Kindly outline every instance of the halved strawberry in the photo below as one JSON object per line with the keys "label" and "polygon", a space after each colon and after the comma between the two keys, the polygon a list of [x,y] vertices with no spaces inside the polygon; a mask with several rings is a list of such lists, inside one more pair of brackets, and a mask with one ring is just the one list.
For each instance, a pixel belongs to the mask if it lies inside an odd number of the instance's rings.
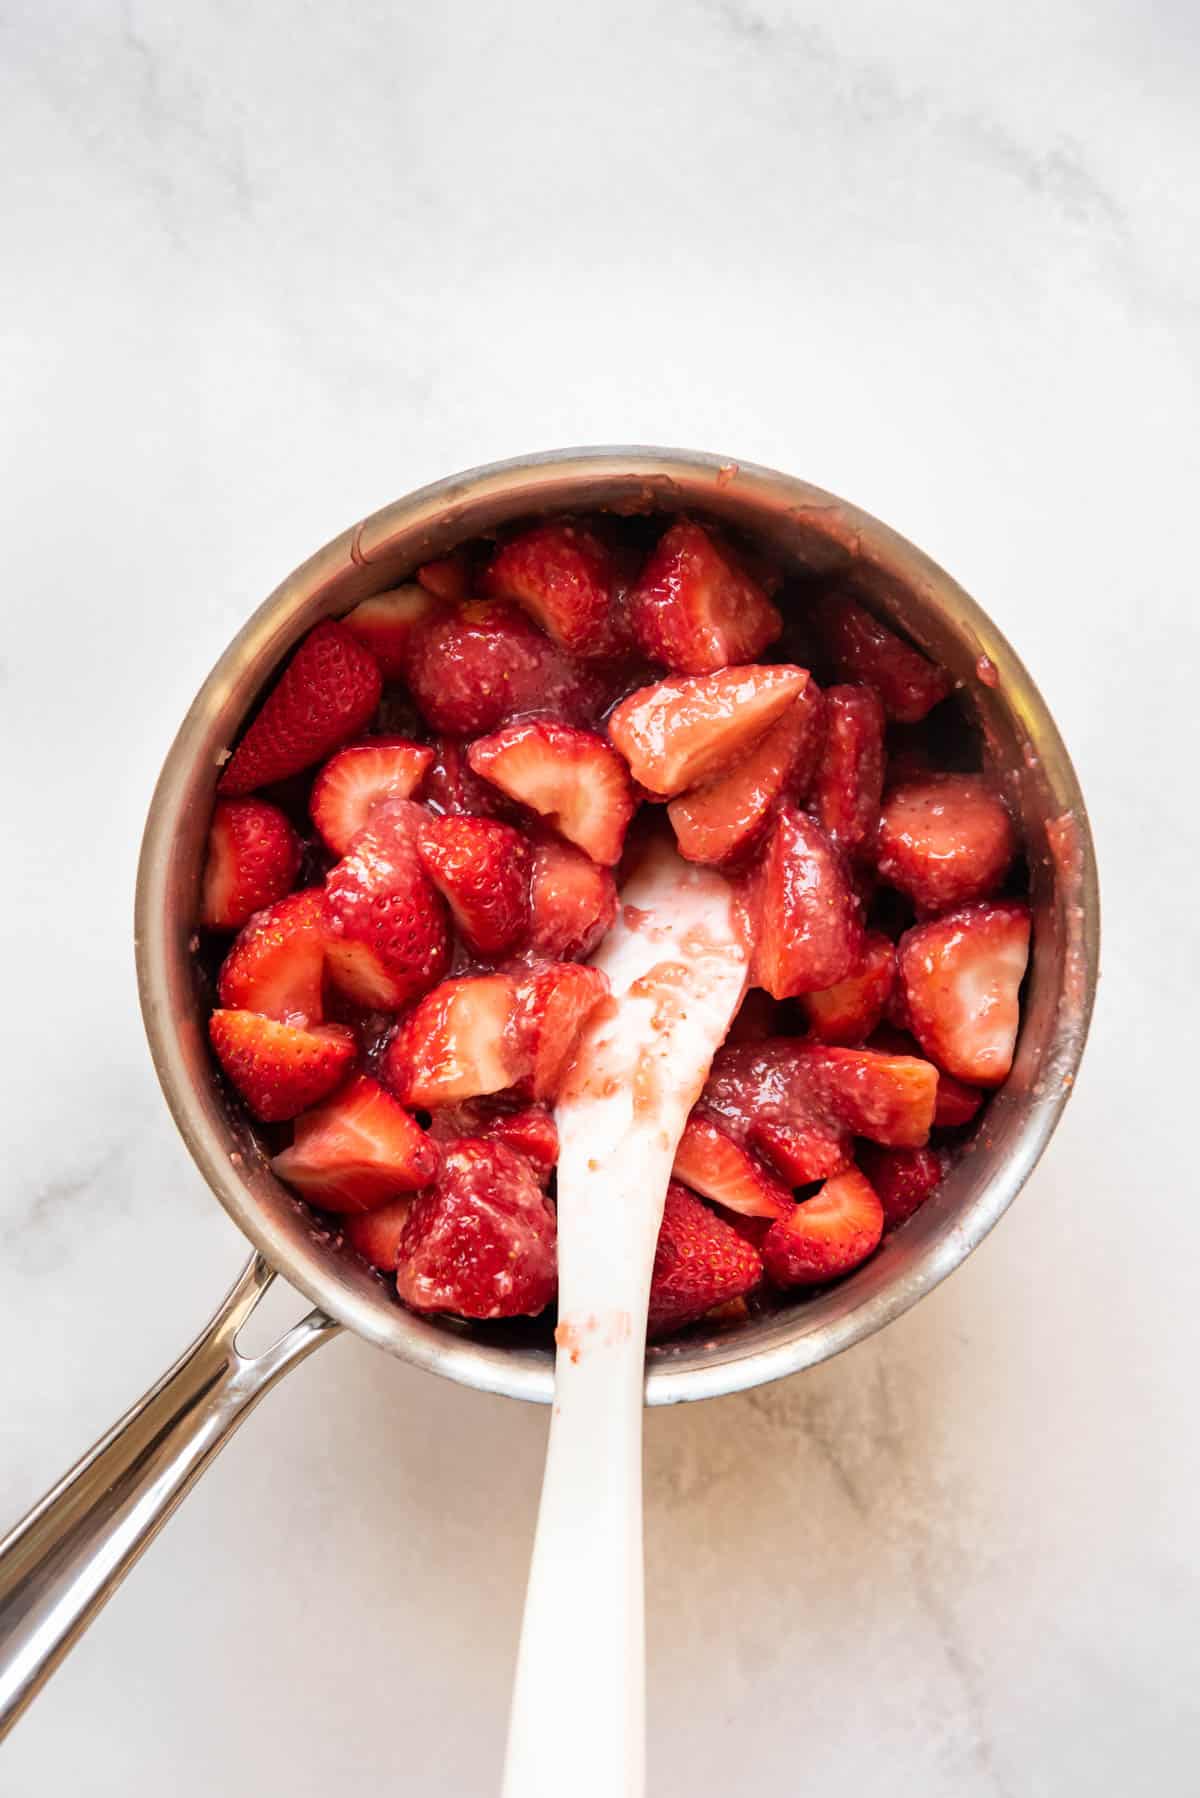
{"label": "halved strawberry", "polygon": [[390,680],[405,679],[413,634],[418,626],[444,613],[445,606],[423,582],[419,585],[410,583],[361,601],[341,622],[375,657],[385,678]]}
{"label": "halved strawberry", "polygon": [[672,1177],[701,1195],[733,1211],[752,1216],[773,1217],[785,1215],[793,1203],[790,1188],[780,1183],[759,1161],[703,1113],[692,1112],[675,1153]]}
{"label": "halved strawberry", "polygon": [[833,686],[825,691],[825,735],[812,786],[811,809],[832,841],[848,856],[872,848],[878,827],[884,771],[884,710],[878,694],[871,686]]}
{"label": "halved strawberry", "polygon": [[884,1218],[882,1203],[865,1176],[856,1169],[849,1169],[826,1181],[817,1194],[795,1206],[791,1214],[775,1223],[762,1241],[762,1258],[770,1279],[784,1287],[820,1284],[844,1276],[865,1261],[877,1248],[883,1234]]}
{"label": "halved strawberry", "polygon": [[464,1137],[498,1140],[526,1157],[543,1184],[547,1183],[558,1159],[558,1134],[553,1114],[542,1104],[525,1105],[513,1110],[507,1097],[473,1099],[439,1109],[433,1113],[429,1129],[438,1140],[444,1142]]}
{"label": "halved strawberry", "polygon": [[437,1145],[403,1107],[373,1079],[360,1073],[324,1104],[296,1119],[293,1145],[272,1159],[273,1172],[321,1209],[338,1213],[366,1211],[392,1197],[427,1186],[437,1172],[441,1156]]}
{"label": "halved strawberry", "polygon": [[517,714],[532,712],[560,712],[574,717],[585,713],[592,698],[593,686],[519,607],[502,601],[470,602],[451,612],[435,614],[415,630],[408,654],[407,680],[424,719],[436,731],[464,735],[490,731]]}
{"label": "halved strawberry", "polygon": [[[970,1122],[978,1112],[986,1095],[982,1089],[958,1080],[939,1068],[937,1093],[933,1123],[935,1128],[958,1128]],[[867,1046],[892,1054],[914,1056],[922,1053],[914,1038],[906,1031],[884,1022],[873,1033]]]}
{"label": "halved strawberry", "polygon": [[594,733],[550,720],[536,720],[512,725],[474,743],[468,753],[471,769],[551,822],[560,833],[604,866],[619,861],[625,832],[637,805],[623,760],[605,739]]}
{"label": "halved strawberry", "polygon": [[376,1010],[394,1010],[433,986],[446,970],[451,952],[445,905],[422,867],[415,840],[425,820],[421,808],[403,799],[378,802],[370,822],[356,837],[352,850],[329,873],[326,880],[327,967],[334,984],[355,1001]]}
{"label": "halved strawberry", "polygon": [[616,918],[617,887],[611,871],[598,865],[581,850],[557,837],[545,836],[534,844],[531,886],[531,916],[528,943],[529,954],[556,961],[583,959],[590,955]]}
{"label": "halved strawberry", "polygon": [[817,602],[814,615],[829,659],[844,681],[865,683],[877,689],[889,718],[901,722],[918,722],[952,690],[950,677],[847,594],[827,594]]}
{"label": "halved strawberry", "polygon": [[469,744],[453,737],[438,737],[433,741],[434,759],[425,778],[421,802],[431,810],[443,816],[467,815],[493,817],[516,816],[516,808],[499,790],[472,772],[467,759]]}
{"label": "halved strawberry", "polygon": [[209,832],[198,922],[203,928],[238,929],[254,913],[286,896],[299,870],[302,845],[282,811],[264,800],[218,800]]}
{"label": "halved strawberry", "polygon": [[553,1298],[557,1283],[555,1214],[525,1158],[500,1142],[464,1139],[446,1147],[437,1183],[415,1200],[400,1243],[397,1289],[400,1298],[416,1312],[449,1312],[480,1319],[539,1314]]}
{"label": "halved strawberry", "polygon": [[219,791],[228,796],[240,796],[304,770],[362,730],[379,704],[383,679],[376,659],[343,624],[326,619],[305,636],[246,732],[219,779]]}
{"label": "halved strawberry", "polygon": [[783,620],[756,582],[717,547],[710,535],[691,520],[680,519],[664,533],[629,597],[630,622],[639,647],[651,659],[685,674],[700,674],[751,661],[779,636]]}
{"label": "halved strawberry", "polygon": [[636,780],[651,793],[670,797],[713,778],[751,748],[805,690],[810,678],[806,670],[788,664],[732,667],[702,676],[669,678],[633,692],[616,707],[608,721],[609,734]]}
{"label": "halved strawberry", "polygon": [[395,1273],[398,1263],[399,1245],[413,1202],[409,1195],[389,1199],[368,1212],[348,1215],[343,1226],[345,1241],[371,1265],[380,1271]]}
{"label": "halved strawberry", "polygon": [[309,799],[310,815],[327,846],[337,857],[347,853],[359,831],[365,827],[376,804],[385,799],[408,799],[417,789],[434,759],[434,750],[402,737],[381,737],[341,749],[326,762],[315,779]]}
{"label": "halved strawberry", "polygon": [[861,956],[863,937],[861,906],[847,876],[842,858],[816,822],[802,813],[786,807],[775,821],[761,863],[746,882],[744,897],[755,935],[751,980],[779,1000],[829,988],[845,978]]}
{"label": "halved strawberry", "polygon": [[1008,809],[994,788],[981,775],[942,773],[893,787],[883,807],[879,832],[877,866],[881,877],[910,896],[924,912],[938,912],[990,895],[1000,886],[1017,849],[1016,833]]}
{"label": "halved strawberry", "polygon": [[448,904],[465,946],[474,954],[492,958],[514,948],[527,933],[529,924],[532,853],[527,841],[516,829],[495,820],[468,816],[430,818],[418,833],[417,846],[425,870]]}
{"label": "halved strawberry", "polygon": [[746,1295],[762,1281],[762,1260],[755,1247],[684,1186],[673,1180],[667,1190],[650,1285],[647,1334],[650,1339],[661,1337],[697,1319],[716,1306]]}
{"label": "halved strawberry", "polygon": [[507,1089],[521,1076],[527,1064],[516,1030],[517,991],[511,978],[500,974],[446,980],[433,989],[400,1021],[384,1052],[380,1070],[385,1083],[404,1104],[419,1108],[432,1108]]}
{"label": "halved strawberry", "polygon": [[255,1116],[267,1123],[290,1119],[326,1097],[343,1079],[355,1057],[358,1048],[353,1032],[339,1025],[296,1026],[283,1023],[248,1010],[218,1009],[209,1018],[209,1035],[220,1064]]}
{"label": "halved strawberry", "polygon": [[217,990],[222,1007],[250,1010],[281,1021],[315,1023],[322,1019],[322,981],[326,943],[324,896],[321,888],[311,888],[292,894],[253,916],[237,936],[220,970]]}
{"label": "halved strawberry", "polygon": [[465,550],[461,546],[447,555],[424,564],[416,570],[416,581],[432,595],[449,602],[458,603],[465,601],[471,593],[471,571],[470,560]]}
{"label": "halved strawberry", "polygon": [[801,1002],[813,1036],[823,1043],[852,1046],[864,1043],[883,1018],[896,976],[896,958],[893,943],[879,932],[869,932],[864,940],[862,954],[856,967],[841,981],[829,988],[803,995]]}
{"label": "halved strawberry", "polygon": [[517,984],[517,1037],[528,1068],[520,1089],[534,1100],[554,1100],[579,1036],[595,1007],[605,998],[609,990],[608,977],[597,969],[569,962],[544,966],[521,978]]}
{"label": "halved strawberry", "polygon": [[895,1228],[914,1214],[934,1192],[941,1181],[944,1170],[942,1158],[935,1150],[928,1148],[886,1148],[865,1142],[859,1145],[858,1154],[862,1170],[880,1199],[887,1228]]}
{"label": "halved strawberry", "polygon": [[926,1054],[953,1077],[988,1088],[1002,1083],[1010,1071],[1020,1019],[1019,991],[1029,957],[1030,915],[1026,904],[980,902],[910,929],[899,941],[898,962],[909,1027]]}
{"label": "halved strawberry", "polygon": [[801,799],[807,789],[821,738],[822,695],[811,680],[798,694],[781,717],[735,766],[670,802],[667,809],[682,855],[690,861],[714,864],[738,860],[755,848],[779,803]]}
{"label": "halved strawberry", "polygon": [[610,616],[615,576],[607,549],[592,533],[582,526],[562,520],[533,527],[498,548],[483,576],[483,589],[490,598],[517,602],[560,647],[573,656],[611,655],[616,647]]}

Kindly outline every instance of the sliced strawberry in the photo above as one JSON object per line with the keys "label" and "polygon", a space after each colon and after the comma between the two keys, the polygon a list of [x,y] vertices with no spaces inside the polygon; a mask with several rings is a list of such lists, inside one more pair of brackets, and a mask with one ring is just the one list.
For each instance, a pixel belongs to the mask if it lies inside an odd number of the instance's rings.
{"label": "sliced strawberry", "polygon": [[383,690],[379,664],[367,648],[339,622],[327,620],[317,625],[302,641],[247,730],[219,780],[219,790],[227,796],[240,796],[304,770],[362,730],[377,707]]}
{"label": "sliced strawberry", "polygon": [[518,713],[549,712],[578,716],[587,710],[593,687],[517,605],[494,601],[469,603],[452,612],[436,614],[416,629],[409,649],[407,677],[415,701],[428,724],[436,731],[464,735],[488,732]]}
{"label": "sliced strawberry", "polygon": [[589,530],[568,521],[554,521],[526,531],[498,548],[485,572],[482,585],[488,597],[518,603],[560,648],[573,655],[611,655],[616,647],[610,619],[615,574],[606,548]]}
{"label": "sliced strawberry", "polygon": [[522,1090],[535,1100],[554,1100],[580,1034],[595,1007],[604,1000],[610,988],[607,976],[593,968],[569,962],[538,968],[518,981],[517,1034],[529,1070],[522,1083]]}
{"label": "sliced strawberry", "polygon": [[434,750],[402,737],[381,737],[341,749],[326,762],[314,781],[309,800],[310,815],[327,846],[337,857],[347,853],[357,835],[369,821],[374,806],[384,799],[408,799],[415,792],[434,760]]}
{"label": "sliced strawberry", "polygon": [[[982,1088],[962,1082],[939,1068],[937,1095],[933,1122],[935,1128],[958,1128],[970,1122],[977,1114],[986,1096]],[[921,1053],[915,1039],[906,1031],[885,1022],[873,1032],[868,1046],[892,1054],[915,1056]]]}
{"label": "sliced strawberry", "polygon": [[531,885],[531,918],[528,944],[529,954],[556,961],[583,959],[590,955],[615,920],[618,888],[610,870],[600,867],[579,849],[557,837],[546,836],[534,845]]}
{"label": "sliced strawberry", "polygon": [[293,1145],[274,1158],[271,1165],[276,1174],[319,1208],[338,1213],[365,1211],[399,1194],[425,1187],[435,1176],[441,1159],[438,1146],[400,1104],[372,1078],[360,1073],[326,1103],[296,1119]]}
{"label": "sliced strawberry", "polygon": [[558,1132],[553,1116],[545,1106],[538,1104],[512,1109],[506,1097],[473,1099],[439,1109],[433,1113],[429,1129],[436,1139],[445,1143],[465,1136],[501,1141],[527,1159],[543,1184],[547,1183],[558,1159]]}
{"label": "sliced strawberry", "polygon": [[750,1144],[791,1188],[826,1179],[842,1171],[850,1164],[851,1154],[850,1132],[842,1126],[825,1117],[806,1124],[772,1122],[759,1119],[750,1124],[748,1138]]}
{"label": "sliced strawberry", "polygon": [[421,808],[405,800],[378,802],[370,823],[356,837],[352,850],[330,872],[326,879],[327,965],[331,979],[347,996],[374,1010],[394,1010],[433,986],[446,970],[451,952],[445,905],[424,870],[416,848],[416,838],[425,820]]}
{"label": "sliced strawberry", "polygon": [[828,688],[825,694],[825,735],[813,782],[810,804],[812,811],[833,842],[851,857],[873,846],[878,828],[884,771],[884,711],[878,693],[871,687],[848,685]]}
{"label": "sliced strawberry", "polygon": [[418,835],[418,851],[427,874],[447,902],[465,946],[475,955],[492,957],[513,949],[527,933],[529,924],[532,853],[525,837],[507,824],[480,817],[460,816],[429,819]]}
{"label": "sliced strawberry", "polygon": [[339,1025],[294,1026],[245,1010],[217,1009],[209,1018],[209,1035],[220,1064],[255,1116],[266,1123],[290,1119],[326,1097],[343,1079],[355,1057],[358,1048],[353,1032]]}
{"label": "sliced strawberry", "polygon": [[1016,902],[992,903],[973,904],[907,931],[898,948],[899,971],[909,1025],[923,1051],[956,1079],[987,1087],[1000,1085],[1010,1072],[1020,1018],[1019,991],[1028,960],[1031,918],[1027,906]]}
{"label": "sliced strawberry", "polygon": [[747,1215],[770,1217],[783,1216],[793,1204],[790,1188],[781,1184],[759,1161],[710,1119],[695,1111],[687,1122],[675,1155],[672,1177],[699,1194],[731,1210]]}
{"label": "sliced strawberry", "polygon": [[813,1036],[823,1043],[852,1046],[864,1043],[883,1018],[896,977],[896,959],[894,947],[888,938],[877,932],[870,932],[864,939],[862,955],[856,967],[841,981],[828,989],[804,994],[800,1001]]}
{"label": "sliced strawberry", "polygon": [[441,737],[433,740],[434,760],[425,778],[421,802],[440,815],[450,816],[459,815],[508,817],[516,814],[512,803],[496,788],[473,772],[467,759],[468,744],[452,737]]}
{"label": "sliced strawberry", "polygon": [[918,722],[951,691],[951,678],[848,595],[830,593],[817,602],[815,617],[827,655],[843,681],[864,683],[877,689],[889,718],[901,722]]}
{"label": "sliced strawberry", "polygon": [[782,1287],[817,1285],[846,1275],[868,1258],[878,1246],[883,1233],[884,1215],[882,1203],[866,1178],[856,1169],[849,1169],[826,1181],[817,1194],[795,1206],[791,1214],[774,1224],[762,1241],[762,1256],[769,1278]]}
{"label": "sliced strawberry", "polygon": [[670,797],[716,777],[756,743],[804,691],[810,678],[806,670],[788,664],[729,668],[692,678],[670,678],[635,691],[615,708],[609,719],[609,734],[637,781],[651,793]]}
{"label": "sliced strawberry", "polygon": [[468,600],[471,590],[471,570],[469,557],[461,546],[447,555],[424,564],[416,571],[417,582],[429,593],[447,602],[458,603]]}
{"label": "sliced strawberry", "polygon": [[405,585],[363,600],[341,622],[375,656],[384,678],[391,680],[406,678],[409,650],[416,627],[444,613],[445,606],[423,583]]}
{"label": "sliced strawberry", "polygon": [[668,803],[668,812],[682,855],[690,861],[714,864],[740,860],[757,846],[779,804],[801,798],[807,789],[821,738],[822,696],[811,680],[760,740],[734,767]]}
{"label": "sliced strawberry", "polygon": [[347,1216],[342,1230],[348,1245],[379,1271],[394,1273],[398,1266],[399,1245],[413,1202],[410,1196],[400,1196],[385,1201],[370,1211]]}
{"label": "sliced strawberry", "polygon": [[516,1027],[517,992],[513,981],[503,974],[446,980],[433,989],[399,1023],[385,1051],[380,1071],[387,1086],[405,1105],[429,1109],[504,1090],[522,1075],[527,1063],[519,1043]]}
{"label": "sliced strawberry", "polygon": [[627,826],[637,806],[625,764],[608,742],[597,734],[547,719],[511,725],[473,744],[467,756],[473,770],[551,822],[558,831],[602,865],[613,865],[619,860]]}
{"label": "sliced strawberry", "polygon": [[909,895],[924,912],[939,912],[991,895],[1000,886],[1017,850],[1016,833],[1007,807],[991,785],[980,775],[943,773],[893,787],[883,808],[879,832],[877,866],[882,878]]}
{"label": "sliced strawberry", "polygon": [[399,1247],[398,1296],[417,1312],[446,1312],[477,1319],[539,1314],[553,1298],[557,1283],[555,1214],[525,1158],[501,1143],[466,1139],[447,1146],[436,1184],[415,1200]]}
{"label": "sliced strawberry", "polygon": [[861,957],[863,938],[861,905],[849,881],[842,858],[816,822],[790,807],[781,811],[773,827],[760,865],[747,880],[744,896],[755,939],[751,979],[779,1000],[829,988],[845,978]]}
{"label": "sliced strawberry", "polygon": [[935,1150],[928,1148],[885,1148],[862,1142],[858,1151],[862,1170],[880,1199],[887,1228],[895,1228],[911,1217],[938,1187],[944,1172],[942,1158]]}
{"label": "sliced strawberry", "polygon": [[667,1191],[652,1272],[648,1316],[648,1337],[656,1339],[702,1317],[706,1312],[752,1291],[762,1280],[762,1261],[755,1247],[684,1186],[673,1180]]}
{"label": "sliced strawberry", "polygon": [[218,800],[209,833],[198,921],[202,927],[214,929],[239,929],[252,914],[286,896],[301,865],[301,844],[280,808],[261,800]]}
{"label": "sliced strawberry", "polygon": [[324,897],[321,888],[311,888],[292,894],[253,916],[237,936],[219,972],[218,993],[223,1008],[251,1010],[281,1021],[314,1023],[322,1019],[322,980],[326,943]]}
{"label": "sliced strawberry", "polygon": [[752,661],[781,634],[782,619],[755,581],[718,549],[711,536],[696,523],[681,518],[666,531],[649,559],[629,599],[630,622],[639,647],[652,660],[685,674],[701,674]]}

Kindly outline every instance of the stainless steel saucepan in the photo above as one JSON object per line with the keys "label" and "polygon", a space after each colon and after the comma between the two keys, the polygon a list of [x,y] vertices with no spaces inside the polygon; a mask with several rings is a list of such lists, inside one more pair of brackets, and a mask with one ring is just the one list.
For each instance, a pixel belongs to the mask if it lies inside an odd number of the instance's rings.
{"label": "stainless steel saucepan", "polygon": [[[1099,907],[1091,839],[1082,796],[1061,737],[1031,677],[988,615],[919,550],[873,518],[815,487],[763,468],[667,449],[617,448],[559,452],[491,465],[431,485],[359,522],[291,574],[242,629],[204,683],[169,752],[150,807],[136,889],[136,955],[142,1007],[154,1064],[177,1125],[208,1185],[254,1247],[253,1259],[202,1334],[168,1373],[0,1544],[0,1733],[15,1721],[218,1450],[271,1385],[343,1326],[423,1369],[511,1398],[548,1402],[554,1377],[550,1348],[412,1314],[276,1180],[245,1122],[228,1109],[210,1062],[191,946],[201,865],[218,767],[254,697],[288,650],[316,621],[401,582],[423,561],[520,516],[601,509],[695,511],[749,532],[795,569],[852,570],[872,604],[959,678],[1023,823],[1033,884],[1033,949],[1015,1068],[987,1111],[983,1141],[959,1161],[933,1200],[849,1280],[815,1297],[787,1303],[722,1335],[651,1348],[647,1361],[646,1402],[666,1404],[730,1393],[812,1366],[878,1330],[946,1278],[988,1233],[1028,1178],[1061,1115],[1082,1054],[1097,978]],[[236,1333],[278,1271],[317,1307],[260,1356],[239,1353]]]}

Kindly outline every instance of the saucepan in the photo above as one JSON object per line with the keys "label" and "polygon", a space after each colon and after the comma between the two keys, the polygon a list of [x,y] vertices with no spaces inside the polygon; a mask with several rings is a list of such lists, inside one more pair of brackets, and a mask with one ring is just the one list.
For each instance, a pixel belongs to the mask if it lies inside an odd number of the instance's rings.
{"label": "saucepan", "polygon": [[[874,1333],[926,1295],[970,1254],[1018,1194],[1050,1138],[1077,1075],[1098,976],[1099,903],[1091,839],[1082,795],[1061,737],[1030,675],[990,617],[950,577],[904,538],[852,505],[795,478],[716,456],[633,447],[555,452],[486,466],[436,483],[363,519],[295,570],[251,618],[206,679],[169,752],[149,810],[136,888],[136,957],[142,1009],[154,1064],[179,1130],[211,1190],[253,1246],[253,1257],[213,1318],[182,1358],[0,1544],[0,1733],[21,1713],[216,1453],[274,1382],[344,1327],[417,1367],[507,1398],[547,1403],[553,1392],[553,1348],[535,1332],[421,1318],[403,1309],[385,1285],[276,1180],[247,1122],[230,1110],[209,1060],[192,924],[216,778],[243,717],[282,656],[317,621],[402,582],[424,561],[519,517],[577,511],[690,511],[750,534],[799,575],[850,573],[870,605],[953,673],[1024,828],[1032,885],[1034,943],[1012,1076],[990,1103],[975,1141],[928,1204],[845,1283],[722,1330],[649,1349],[645,1400],[654,1406],[729,1394],[810,1367]],[[315,1307],[260,1355],[240,1352],[237,1332],[277,1272]]]}

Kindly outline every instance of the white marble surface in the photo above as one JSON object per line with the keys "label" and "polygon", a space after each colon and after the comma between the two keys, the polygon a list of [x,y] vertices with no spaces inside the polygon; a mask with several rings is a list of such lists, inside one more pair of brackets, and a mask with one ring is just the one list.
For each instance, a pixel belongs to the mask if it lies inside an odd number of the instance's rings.
{"label": "white marble surface", "polygon": [[[1197,598],[1186,529],[1196,509],[1200,254],[1199,33],[1188,0],[1072,0],[1007,7],[620,0],[602,9],[470,0],[328,7],[16,1],[0,25],[4,583],[0,664],[5,828],[0,1513],[13,1519],[174,1355],[239,1266],[244,1246],[191,1169],[154,1086],[135,1005],[129,918],[139,827],[159,761],[195,686],[244,614],[308,551],[367,510],[441,473],[525,449],[620,440],[689,444],[788,468],[853,497],[918,540],[974,590],[1022,649],[1058,714],[1090,796],[1106,898],[1106,975],[1083,1081],[1049,1155],[1014,1212],[959,1276],[877,1340],[790,1384],[648,1420],[652,1790],[657,1798],[763,1790],[945,1798],[1194,1790],[1200,1733],[1195,1677],[1198,1324],[1195,1114]],[[224,1455],[3,1750],[5,1798],[227,1793],[477,1795],[493,1791],[546,1418],[427,1378],[343,1339],[283,1385]]]}

